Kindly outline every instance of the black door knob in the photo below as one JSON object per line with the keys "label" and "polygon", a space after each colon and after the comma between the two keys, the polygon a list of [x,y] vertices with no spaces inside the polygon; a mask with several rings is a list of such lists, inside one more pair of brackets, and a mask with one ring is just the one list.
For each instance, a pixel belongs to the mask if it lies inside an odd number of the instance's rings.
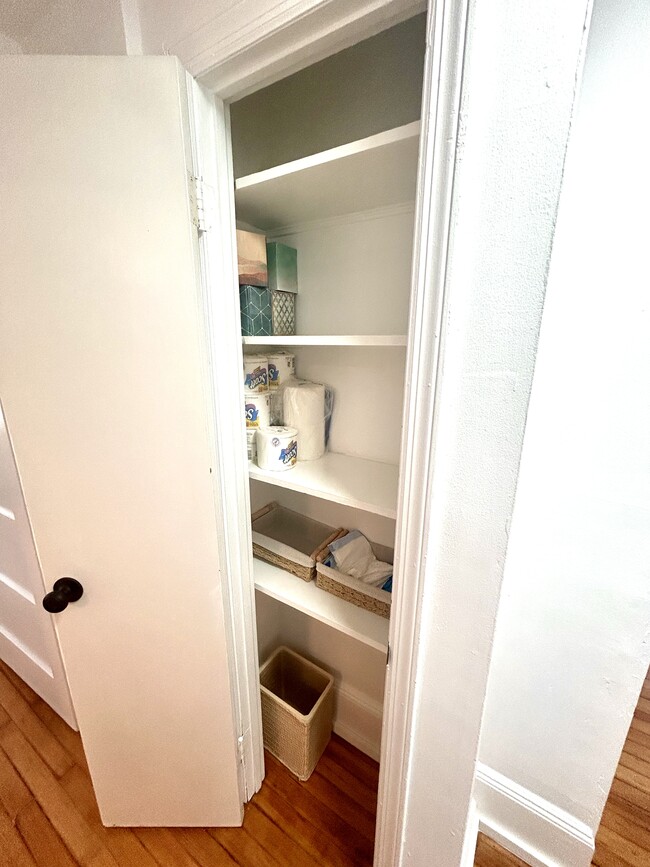
{"label": "black door knob", "polygon": [[80,599],[84,591],[81,583],[75,579],[70,577],[62,577],[55,582],[53,586],[53,590],[45,596],[42,603],[45,610],[51,613],[57,613],[65,610],[69,602],[75,602]]}

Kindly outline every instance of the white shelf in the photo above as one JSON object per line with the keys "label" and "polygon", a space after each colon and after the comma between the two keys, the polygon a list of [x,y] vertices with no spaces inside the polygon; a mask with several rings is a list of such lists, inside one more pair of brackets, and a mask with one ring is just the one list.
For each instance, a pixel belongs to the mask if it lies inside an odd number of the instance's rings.
{"label": "white shelf", "polygon": [[415,195],[420,125],[418,121],[279,166],[237,179],[235,183],[235,200],[238,219],[265,231],[270,231],[307,222],[414,201]]}
{"label": "white shelf", "polygon": [[398,479],[398,466],[330,452],[326,453],[320,460],[299,462],[292,469],[282,472],[265,471],[249,461],[249,474],[251,478],[387,517],[396,518]]}
{"label": "white shelf", "polygon": [[242,337],[243,344],[253,346],[333,346],[384,347],[406,347],[407,335],[300,335],[286,336]]}
{"label": "white shelf", "polygon": [[257,590],[294,608],[380,651],[387,651],[389,620],[353,605],[317,587],[314,581],[306,582],[275,566],[254,558],[253,562],[255,585]]}

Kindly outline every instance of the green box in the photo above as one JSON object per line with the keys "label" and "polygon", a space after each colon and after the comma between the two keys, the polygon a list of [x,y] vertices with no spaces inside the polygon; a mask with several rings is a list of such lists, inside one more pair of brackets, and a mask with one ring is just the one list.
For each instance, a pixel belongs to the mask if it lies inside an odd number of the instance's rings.
{"label": "green box", "polygon": [[268,276],[268,287],[273,291],[289,292],[294,294],[298,292],[297,267],[297,249],[277,242],[272,242],[266,244]]}

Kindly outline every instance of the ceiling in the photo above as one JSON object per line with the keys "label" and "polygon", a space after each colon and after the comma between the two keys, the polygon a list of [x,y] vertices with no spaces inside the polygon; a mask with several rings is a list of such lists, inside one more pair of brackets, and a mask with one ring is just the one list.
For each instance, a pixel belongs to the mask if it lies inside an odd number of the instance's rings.
{"label": "ceiling", "polygon": [[0,0],[0,54],[125,54],[125,41],[121,0]]}

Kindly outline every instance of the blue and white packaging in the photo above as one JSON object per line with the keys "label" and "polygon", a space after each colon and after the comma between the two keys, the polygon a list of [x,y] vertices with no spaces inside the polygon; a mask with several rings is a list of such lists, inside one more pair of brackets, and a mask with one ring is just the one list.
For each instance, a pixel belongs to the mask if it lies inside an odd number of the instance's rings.
{"label": "blue and white packaging", "polygon": [[268,392],[260,394],[244,394],[246,428],[255,428],[268,427],[270,423],[270,397]]}
{"label": "blue and white packaging", "polygon": [[252,393],[259,394],[266,393],[269,389],[269,369],[268,360],[265,355],[244,355],[243,363],[244,383],[244,388],[247,393]]}
{"label": "blue and white packaging", "polygon": [[257,448],[257,464],[261,469],[278,472],[288,470],[295,466],[298,456],[298,432],[296,428],[290,427],[273,426],[259,429],[256,436]]}

